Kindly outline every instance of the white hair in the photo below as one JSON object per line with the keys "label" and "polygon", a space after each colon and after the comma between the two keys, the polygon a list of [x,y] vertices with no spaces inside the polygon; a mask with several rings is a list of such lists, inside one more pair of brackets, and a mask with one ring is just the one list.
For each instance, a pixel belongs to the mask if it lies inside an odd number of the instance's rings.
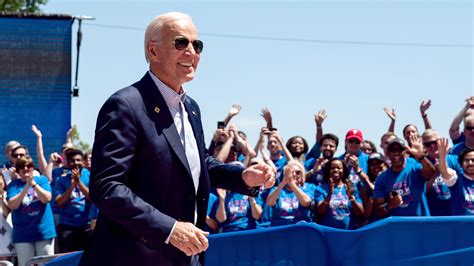
{"label": "white hair", "polygon": [[179,20],[187,20],[192,21],[192,17],[184,13],[178,12],[168,12],[170,13],[165,13],[158,16],[153,19],[146,28],[144,41],[145,57],[147,62],[149,62],[149,58],[147,46],[150,41],[158,42],[162,32],[166,25],[167,25],[171,22]]}
{"label": "white hair", "polygon": [[5,146],[5,153],[9,150],[11,150],[16,147],[21,145],[20,144],[18,141],[12,140],[8,142],[7,143]]}

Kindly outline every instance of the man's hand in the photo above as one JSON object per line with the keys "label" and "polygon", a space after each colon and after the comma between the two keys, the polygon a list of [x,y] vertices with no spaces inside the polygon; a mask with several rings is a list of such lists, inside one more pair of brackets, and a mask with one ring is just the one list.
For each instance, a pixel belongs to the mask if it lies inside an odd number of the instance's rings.
{"label": "man's hand", "polygon": [[242,176],[243,180],[247,186],[251,187],[255,187],[264,185],[266,189],[274,186],[275,180],[275,175],[270,166],[262,163],[258,163],[249,167],[243,171]]}
{"label": "man's hand", "polygon": [[410,137],[411,147],[409,146],[405,146],[405,147],[410,154],[411,154],[417,159],[421,158],[424,154],[423,146],[421,137],[420,137],[416,135],[411,135]]}
{"label": "man's hand", "polygon": [[203,231],[195,226],[191,223],[187,222],[181,222],[177,221],[176,225],[170,238],[170,243],[177,248],[183,252],[188,256],[196,255],[207,250],[208,246],[209,246],[207,237],[210,233]]}
{"label": "man's hand", "polygon": [[390,192],[389,194],[389,198],[387,202],[386,208],[389,209],[398,208],[403,202],[402,197],[397,193],[394,197],[393,192]]}
{"label": "man's hand", "polygon": [[322,110],[319,110],[319,112],[315,114],[315,122],[317,126],[321,126],[324,121],[327,117],[326,111],[324,109],[320,109]]}

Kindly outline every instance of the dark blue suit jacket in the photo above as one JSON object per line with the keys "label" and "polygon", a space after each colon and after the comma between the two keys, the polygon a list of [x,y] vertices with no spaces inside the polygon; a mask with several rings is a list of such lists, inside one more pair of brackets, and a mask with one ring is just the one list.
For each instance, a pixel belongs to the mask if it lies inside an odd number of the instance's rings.
{"label": "dark blue suit jacket", "polygon": [[199,108],[196,102],[187,96],[184,105],[188,113],[199,150],[201,169],[198,191],[196,195],[189,166],[175,125],[165,101],[148,72],[140,81],[115,93],[105,102],[98,115],[93,149],[90,188],[90,198],[100,211],[96,228],[93,234],[91,247],[85,251],[80,265],[189,265],[190,258],[170,244],[164,243],[170,233],[175,220],[194,223],[195,203],[197,207],[197,227],[204,229],[210,186],[216,186],[255,196],[258,189],[247,187],[241,179],[242,167],[224,164],[209,156],[206,152]]}

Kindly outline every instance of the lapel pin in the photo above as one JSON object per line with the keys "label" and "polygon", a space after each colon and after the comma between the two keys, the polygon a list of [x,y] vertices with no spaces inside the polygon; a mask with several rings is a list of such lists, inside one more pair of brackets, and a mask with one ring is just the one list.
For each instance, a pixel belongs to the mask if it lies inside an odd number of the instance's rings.
{"label": "lapel pin", "polygon": [[155,107],[154,111],[157,113],[161,112],[160,111],[160,108],[159,107]]}
{"label": "lapel pin", "polygon": [[192,114],[195,115],[196,115],[196,113],[193,109]]}

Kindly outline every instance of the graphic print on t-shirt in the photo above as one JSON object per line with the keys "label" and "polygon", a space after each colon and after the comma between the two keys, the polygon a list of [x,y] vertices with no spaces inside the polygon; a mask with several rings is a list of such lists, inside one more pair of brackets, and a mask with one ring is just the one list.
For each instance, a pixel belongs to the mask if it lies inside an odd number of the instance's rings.
{"label": "graphic print on t-shirt", "polygon": [[38,215],[39,212],[39,208],[36,208],[38,207],[31,204],[39,200],[35,191],[34,188],[30,187],[22,200],[23,208],[22,207],[22,212],[30,216],[33,216]]}
{"label": "graphic print on t-shirt", "polygon": [[399,207],[402,208],[408,207],[408,206],[413,200],[413,196],[411,195],[411,191],[409,185],[407,181],[407,179],[404,180],[399,182],[398,182],[393,185],[393,191],[397,192],[402,198],[403,202]]}

